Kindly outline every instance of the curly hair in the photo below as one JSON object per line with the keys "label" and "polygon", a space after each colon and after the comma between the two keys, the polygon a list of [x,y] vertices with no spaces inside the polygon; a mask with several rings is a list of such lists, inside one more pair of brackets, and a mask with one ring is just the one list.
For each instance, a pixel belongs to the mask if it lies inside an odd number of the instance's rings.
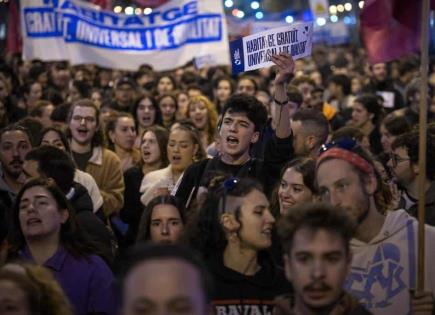
{"label": "curly hair", "polygon": [[[383,181],[382,177],[377,169],[374,164],[374,161],[370,153],[365,150],[359,145],[358,145],[353,148],[348,150],[358,155],[369,163],[373,169],[376,180],[377,187],[373,196],[378,211],[382,214],[386,212],[391,201],[392,195],[389,188],[385,182]],[[351,164],[350,164],[353,170],[358,174],[361,184],[365,181],[368,175]],[[331,158],[326,158],[321,161],[321,163],[316,165],[317,170],[320,164],[327,160]]]}
{"label": "curly hair", "polygon": [[259,101],[255,97],[242,94],[236,94],[231,96],[226,103],[222,112],[222,117],[224,117],[227,112],[232,113],[244,113],[248,118],[255,126],[255,131],[261,132],[266,124],[267,120],[267,111],[264,105]]}
{"label": "curly hair", "polygon": [[[192,247],[193,247],[207,257],[217,253],[222,253],[226,247],[228,243],[227,237],[223,227],[220,221],[220,217],[223,211],[227,211],[227,209],[220,209],[222,206],[222,199],[229,196],[236,197],[243,197],[247,195],[255,189],[262,192],[264,190],[259,183],[253,179],[245,178],[237,179],[237,184],[231,189],[225,188],[225,181],[229,179],[228,177],[220,176],[211,180],[206,197],[200,208],[191,230],[188,239]],[[239,223],[241,229],[240,214],[240,206],[234,210],[234,216]]]}
{"label": "curly hair", "polygon": [[338,234],[342,239],[347,253],[350,253],[350,241],[353,235],[355,228],[355,223],[346,212],[344,209],[334,207],[328,204],[322,203],[309,203],[296,205],[281,218],[278,227],[278,231],[282,241],[285,254],[290,254],[293,244],[294,237],[297,231],[306,228],[314,232],[320,229],[324,229],[330,232]]}
{"label": "curly hair", "polygon": [[[393,150],[400,147],[404,147],[406,150],[412,164],[418,164],[419,156],[419,130],[413,130],[409,132],[399,136],[393,141],[392,146]],[[426,178],[432,181],[435,179],[435,162],[434,164],[435,156],[435,134],[430,130],[434,128],[429,128],[426,138],[427,147],[426,148],[426,159],[427,163],[426,168]]]}
{"label": "curly hair", "polygon": [[31,265],[8,265],[0,270],[0,281],[9,281],[15,284],[25,295],[27,301],[29,314],[34,315],[72,315],[73,313],[72,308],[62,289],[53,276],[48,270],[41,266]]}

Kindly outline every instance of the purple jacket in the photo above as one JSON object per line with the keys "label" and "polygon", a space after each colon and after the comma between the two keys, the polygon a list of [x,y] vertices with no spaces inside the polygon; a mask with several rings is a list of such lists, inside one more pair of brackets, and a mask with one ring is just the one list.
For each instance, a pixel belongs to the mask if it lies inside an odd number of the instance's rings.
{"label": "purple jacket", "polygon": [[[87,257],[76,258],[60,246],[56,253],[45,262],[43,266],[49,269],[60,284],[73,307],[75,315],[98,314],[116,315],[118,305],[113,274],[104,261],[98,255],[91,255]],[[33,261],[31,254],[27,247],[19,254],[23,259]]]}

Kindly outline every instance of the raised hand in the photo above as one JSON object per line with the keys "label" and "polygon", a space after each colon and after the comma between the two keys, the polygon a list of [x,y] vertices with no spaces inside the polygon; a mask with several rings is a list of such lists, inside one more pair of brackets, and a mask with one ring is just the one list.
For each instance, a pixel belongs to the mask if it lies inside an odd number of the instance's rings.
{"label": "raised hand", "polygon": [[278,69],[278,72],[276,73],[275,82],[273,82],[277,85],[281,84],[286,83],[292,78],[294,74],[295,64],[293,59],[291,55],[287,53],[279,53],[281,54],[274,55],[272,56],[272,60],[276,65]]}

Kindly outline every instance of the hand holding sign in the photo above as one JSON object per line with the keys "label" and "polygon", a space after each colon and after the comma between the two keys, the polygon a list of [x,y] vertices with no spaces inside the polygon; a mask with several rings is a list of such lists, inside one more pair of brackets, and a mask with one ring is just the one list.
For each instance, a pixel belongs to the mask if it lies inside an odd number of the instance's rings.
{"label": "hand holding sign", "polygon": [[312,47],[312,38],[313,26],[311,22],[309,23],[295,23],[288,26],[276,28],[250,35],[236,40],[230,43],[232,66],[232,71],[234,75],[240,72],[249,71],[265,67],[272,66],[275,62],[273,56],[285,54],[291,55],[294,60],[310,55]]}
{"label": "hand holding sign", "polygon": [[287,83],[291,77],[293,77],[295,66],[294,60],[293,59],[291,55],[287,53],[280,53],[280,54],[272,56],[272,60],[278,68],[278,72],[276,73],[275,82],[274,80],[275,85],[278,85],[283,83]]}

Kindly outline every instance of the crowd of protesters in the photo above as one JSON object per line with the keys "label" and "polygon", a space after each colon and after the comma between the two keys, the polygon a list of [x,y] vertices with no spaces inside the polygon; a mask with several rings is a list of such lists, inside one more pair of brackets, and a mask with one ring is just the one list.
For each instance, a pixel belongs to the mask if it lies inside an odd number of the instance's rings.
{"label": "crowd of protesters", "polygon": [[[276,66],[233,76],[226,65],[196,69],[192,64],[161,74],[145,63],[135,72],[105,69],[92,65],[72,66],[66,62],[23,61],[18,54],[0,59],[0,266],[0,315],[25,314],[370,314],[434,314],[435,269],[430,262],[435,250],[435,62],[429,69],[429,95],[420,96],[419,60],[414,55],[388,63],[369,64],[361,48],[316,46],[311,57],[295,61],[286,53],[271,57]],[[424,291],[417,291],[417,221],[419,161],[418,128],[420,99],[427,99],[428,113],[425,184],[426,262]]]}

